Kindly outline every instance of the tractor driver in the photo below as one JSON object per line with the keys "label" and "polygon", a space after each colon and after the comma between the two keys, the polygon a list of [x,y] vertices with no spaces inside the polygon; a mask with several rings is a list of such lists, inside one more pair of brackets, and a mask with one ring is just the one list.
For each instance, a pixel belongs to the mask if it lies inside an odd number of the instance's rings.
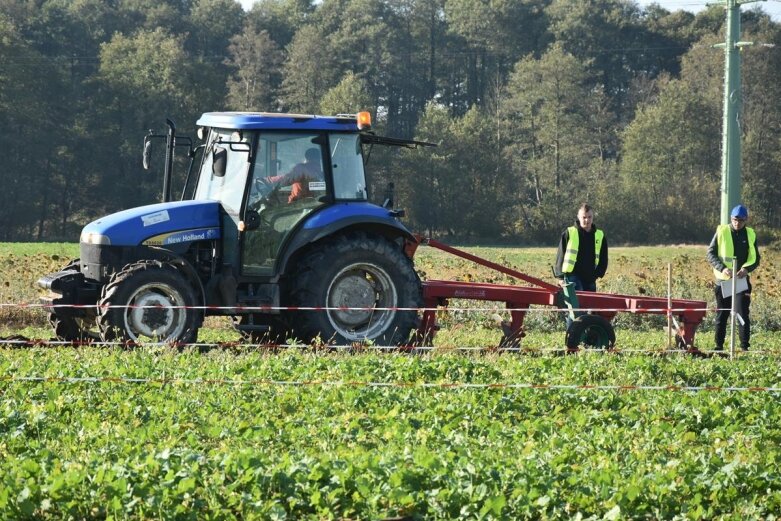
{"label": "tractor driver", "polygon": [[313,147],[305,150],[304,161],[297,164],[287,173],[285,174],[265,178],[266,183],[273,184],[277,186],[291,186],[291,191],[288,200],[288,204],[307,197],[313,197],[310,182],[322,182],[324,178],[321,161],[321,153],[319,148]]}
{"label": "tractor driver", "polygon": [[[254,179],[249,198],[248,207],[258,212],[260,219],[259,231],[248,233],[243,252],[243,266],[247,273],[266,273],[272,268],[281,244],[285,236],[303,215],[302,210],[310,209],[319,203],[313,202],[314,192],[323,192],[325,187],[320,148],[310,147],[304,151],[303,160],[292,167],[289,172],[273,176],[257,175]],[[287,205],[283,203],[280,187],[291,187],[287,199]],[[285,157],[301,158],[301,147],[297,155],[287,153]],[[255,175],[261,169],[256,166]],[[297,202],[302,205],[289,206]]]}

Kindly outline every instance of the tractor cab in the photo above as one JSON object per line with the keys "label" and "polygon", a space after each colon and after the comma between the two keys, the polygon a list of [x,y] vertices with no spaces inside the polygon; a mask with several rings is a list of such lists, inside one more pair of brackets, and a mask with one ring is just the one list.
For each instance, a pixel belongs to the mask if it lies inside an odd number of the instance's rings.
{"label": "tractor cab", "polygon": [[193,199],[219,201],[223,210],[223,262],[234,266],[242,277],[270,276],[279,271],[278,261],[284,247],[309,215],[329,205],[350,202],[366,202],[367,194],[360,135],[355,117],[348,118],[247,113],[206,113],[198,122],[206,142],[202,161],[193,195]]}

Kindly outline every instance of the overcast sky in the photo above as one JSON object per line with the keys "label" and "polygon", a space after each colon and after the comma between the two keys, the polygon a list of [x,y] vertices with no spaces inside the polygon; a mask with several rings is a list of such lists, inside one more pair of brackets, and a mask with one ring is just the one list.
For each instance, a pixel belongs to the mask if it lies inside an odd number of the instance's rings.
{"label": "overcast sky", "polygon": [[[681,9],[696,12],[704,8],[709,2],[705,0],[656,0],[657,3],[669,11],[675,11]],[[764,11],[771,15],[772,19],[777,22],[781,22],[781,1],[777,0],[771,0],[767,1],[761,1],[744,5],[742,10],[751,9],[757,5],[761,6]],[[255,0],[240,0],[245,10],[249,10]],[[652,3],[652,0],[637,0],[641,7]]]}

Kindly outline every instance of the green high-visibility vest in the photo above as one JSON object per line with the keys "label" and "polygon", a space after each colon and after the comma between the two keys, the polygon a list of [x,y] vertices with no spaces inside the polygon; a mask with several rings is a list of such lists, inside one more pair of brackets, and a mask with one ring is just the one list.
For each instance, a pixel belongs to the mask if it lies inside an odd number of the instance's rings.
{"label": "green high-visibility vest", "polygon": [[[572,226],[568,228],[568,240],[565,253],[562,264],[562,273],[572,273],[577,259],[579,244],[579,238],[578,227]],[[594,236],[595,242],[595,267],[599,266],[601,247],[604,236],[603,230],[597,229]]]}
{"label": "green high-visibility vest", "polygon": [[[734,256],[734,245],[732,240],[731,225],[719,225],[717,228],[717,235],[718,255],[726,267],[732,269],[732,263]],[[738,269],[753,266],[756,262],[756,246],[755,248],[756,236],[755,231],[751,227],[746,227],[748,242],[748,256],[746,262],[743,266],[739,266]],[[725,276],[722,272],[714,268],[713,270],[716,278],[722,280],[728,280],[730,277]]]}

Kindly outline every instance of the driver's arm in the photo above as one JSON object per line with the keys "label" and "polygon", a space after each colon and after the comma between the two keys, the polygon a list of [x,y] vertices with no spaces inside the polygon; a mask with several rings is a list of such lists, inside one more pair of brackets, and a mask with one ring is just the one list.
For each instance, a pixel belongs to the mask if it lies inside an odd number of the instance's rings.
{"label": "driver's arm", "polygon": [[275,184],[283,185],[283,182],[285,179],[289,174],[284,174],[280,175],[274,176],[269,176],[262,179],[265,183],[270,185]]}
{"label": "driver's arm", "polygon": [[266,180],[269,183],[273,184],[277,184],[280,186],[288,186],[299,180],[299,178],[306,173],[301,164],[297,164],[287,173],[275,176],[267,177]]}

